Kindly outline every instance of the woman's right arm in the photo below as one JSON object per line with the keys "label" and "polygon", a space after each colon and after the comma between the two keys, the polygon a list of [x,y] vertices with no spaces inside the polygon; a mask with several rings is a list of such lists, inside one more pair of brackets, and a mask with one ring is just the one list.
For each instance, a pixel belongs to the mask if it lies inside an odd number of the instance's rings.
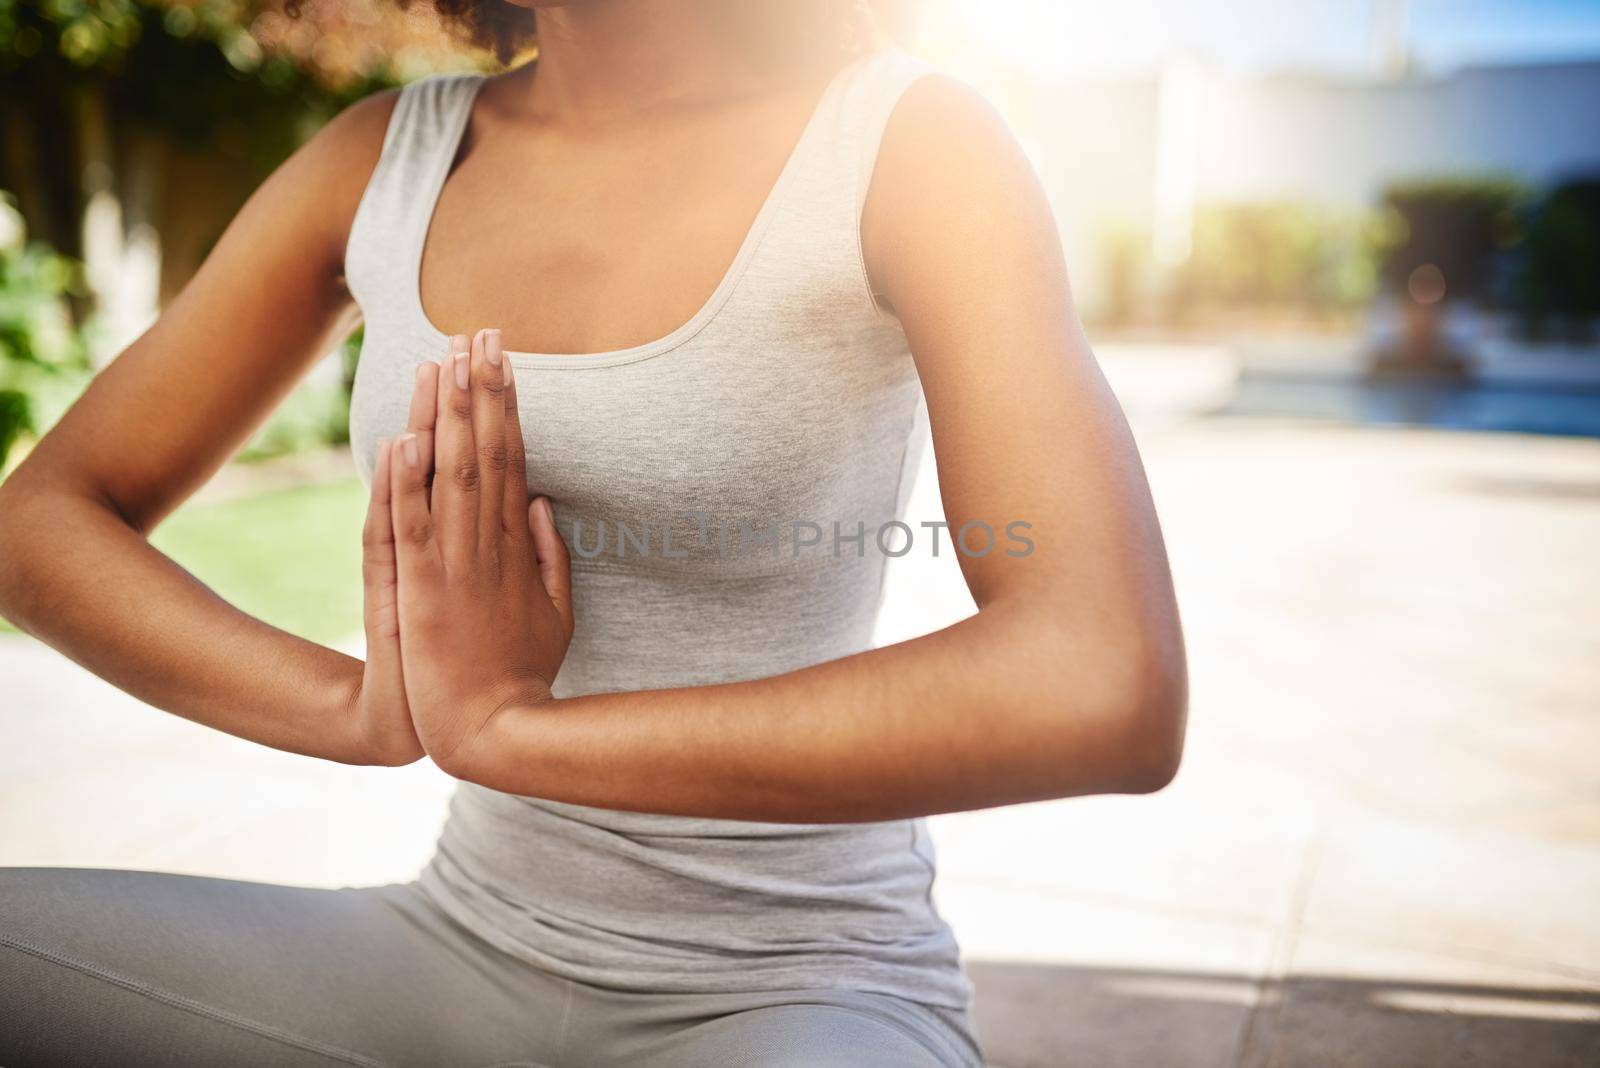
{"label": "woman's right arm", "polygon": [[195,277],[152,327],[94,379],[85,394],[0,487],[0,613],[118,687],[173,714],[276,748],[351,763],[399,763],[417,756],[371,727],[362,709],[363,663],[277,629],[233,608],[149,544],[146,535],[233,453],[307,369],[352,323],[353,305],[342,284],[343,254],[352,218],[379,154],[394,99],[388,93],[350,107],[274,173],[239,213]]}

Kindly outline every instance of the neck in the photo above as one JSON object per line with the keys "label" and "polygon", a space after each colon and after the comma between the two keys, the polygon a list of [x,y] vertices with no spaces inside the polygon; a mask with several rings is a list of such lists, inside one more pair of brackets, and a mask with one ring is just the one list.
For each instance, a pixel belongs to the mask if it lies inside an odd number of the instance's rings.
{"label": "neck", "polygon": [[797,54],[792,37],[778,62],[751,42],[760,37],[761,9],[775,7],[755,0],[584,0],[574,3],[537,7],[539,57],[532,73],[530,106],[548,115],[589,121],[635,113],[675,101],[719,97],[755,91],[775,78],[817,66]]}

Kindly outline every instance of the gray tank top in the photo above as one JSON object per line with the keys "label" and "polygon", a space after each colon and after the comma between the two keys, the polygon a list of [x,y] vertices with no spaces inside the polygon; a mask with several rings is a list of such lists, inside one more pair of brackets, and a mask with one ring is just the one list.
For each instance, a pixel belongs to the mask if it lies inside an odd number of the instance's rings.
{"label": "gray tank top", "polygon": [[[661,339],[620,351],[581,355],[509,352],[517,380],[531,487],[552,497],[558,523],[572,550],[576,633],[554,689],[558,695],[702,685],[770,676],[869,649],[885,566],[877,535],[898,517],[924,435],[919,384],[901,326],[872,299],[860,253],[859,220],[881,135],[897,99],[928,68],[894,48],[855,57],[831,82],[720,284],[691,320]],[[932,906],[933,854],[922,819],[843,825],[771,824],[610,811],[512,795],[462,783],[422,885],[451,917],[490,942],[556,974],[610,988],[690,992],[849,987],[955,1008],[970,995],[951,932]],[[366,324],[350,419],[354,451],[369,478],[377,438],[402,432],[416,363],[443,355],[448,339],[424,314],[417,283],[425,235],[482,78],[443,75],[403,90],[349,237],[345,272]]]}

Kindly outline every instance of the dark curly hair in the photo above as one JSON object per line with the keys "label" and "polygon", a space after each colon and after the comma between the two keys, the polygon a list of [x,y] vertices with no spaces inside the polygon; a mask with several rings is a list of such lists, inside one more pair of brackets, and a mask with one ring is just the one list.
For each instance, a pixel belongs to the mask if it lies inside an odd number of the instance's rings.
{"label": "dark curly hair", "polygon": [[[733,0],[729,7],[754,24],[766,20],[763,32],[773,38],[772,43],[805,48],[804,38],[837,43],[837,47],[846,50],[860,49],[878,38],[882,30],[879,7],[904,7],[908,0]],[[505,64],[537,47],[535,11],[501,0],[429,0],[433,9],[445,24],[459,30],[469,42],[492,52]],[[397,0],[404,9],[418,0]]]}
{"label": "dark curly hair", "polygon": [[[501,0],[431,0],[431,5],[446,25],[457,30],[472,44],[492,51],[502,63],[509,63],[516,57],[532,48],[536,42],[534,10]],[[402,8],[410,8],[416,0],[398,0]]]}

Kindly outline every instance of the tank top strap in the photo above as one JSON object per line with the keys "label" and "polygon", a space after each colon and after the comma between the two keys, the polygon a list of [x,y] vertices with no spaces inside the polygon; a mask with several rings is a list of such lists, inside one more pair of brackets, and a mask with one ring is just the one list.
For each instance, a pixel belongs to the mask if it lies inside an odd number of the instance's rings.
{"label": "tank top strap", "polygon": [[826,285],[836,297],[846,297],[845,288],[866,301],[862,306],[875,315],[879,307],[869,291],[860,246],[860,222],[885,130],[900,99],[914,82],[938,69],[896,47],[884,47],[855,58],[840,71],[823,96],[798,146],[778,190],[773,219],[763,238],[754,271],[758,275],[807,269],[811,286]]}
{"label": "tank top strap", "polygon": [[851,163],[855,178],[854,209],[858,217],[866,201],[881,142],[892,114],[904,93],[921,77],[936,72],[936,68],[896,47],[889,47],[870,54],[860,61],[846,83],[839,105],[839,146],[841,155]]}
{"label": "tank top strap", "polygon": [[475,74],[434,75],[401,88],[389,121],[381,153],[351,225],[345,259],[346,282],[368,320],[380,315],[404,315],[409,298],[414,297],[421,250],[437,197],[455,157],[483,76]]}

